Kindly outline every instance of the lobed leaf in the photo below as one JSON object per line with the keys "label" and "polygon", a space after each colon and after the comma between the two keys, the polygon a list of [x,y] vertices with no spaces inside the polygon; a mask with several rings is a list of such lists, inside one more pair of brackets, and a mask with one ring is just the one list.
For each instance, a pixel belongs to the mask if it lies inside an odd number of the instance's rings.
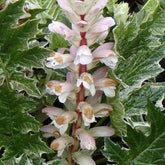
{"label": "lobed leaf", "polygon": [[42,142],[37,133],[39,130],[40,124],[30,115],[27,112],[36,106],[36,103],[30,99],[27,98],[22,95],[18,95],[16,92],[8,90],[9,89],[5,86],[1,88],[0,93],[0,126],[1,124],[0,131],[0,147],[4,147],[5,148],[5,152],[3,155],[2,160],[8,160],[15,157],[22,155],[24,153],[28,154],[32,153],[40,155],[44,152],[50,152],[50,149]]}
{"label": "lobed leaf", "polygon": [[[126,161],[126,164],[133,165],[133,164],[142,165],[146,164],[151,165],[157,164],[158,165],[162,165],[165,163],[165,159],[164,155],[165,151],[165,128],[164,126],[165,122],[165,118],[164,114],[160,111],[160,109],[154,106],[154,104],[149,101],[148,100],[147,108],[148,112],[147,116],[147,120],[151,127],[150,129],[150,133],[148,136],[144,135],[141,131],[135,129],[128,125],[127,133],[127,137],[124,137],[124,141],[128,143],[127,144],[129,148],[130,149],[126,151],[121,148],[117,145],[116,145],[109,140],[106,139],[105,143],[105,147],[103,153],[105,157],[107,157],[108,160],[118,162],[118,165],[123,165]],[[116,155],[115,153],[120,153],[120,155]],[[120,157],[118,156],[123,155]]]}

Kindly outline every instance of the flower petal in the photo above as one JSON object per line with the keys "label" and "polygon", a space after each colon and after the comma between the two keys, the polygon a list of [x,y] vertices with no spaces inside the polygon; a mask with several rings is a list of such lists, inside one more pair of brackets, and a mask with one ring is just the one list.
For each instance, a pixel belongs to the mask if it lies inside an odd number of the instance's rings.
{"label": "flower petal", "polygon": [[106,137],[113,136],[115,134],[115,130],[113,128],[106,126],[99,126],[101,127],[96,127],[92,128],[89,130],[90,134],[94,137]]}
{"label": "flower petal", "polygon": [[80,128],[80,130],[79,128],[76,132],[76,135],[80,141],[80,145],[82,149],[92,150],[96,149],[96,145],[95,140],[93,137],[94,136],[92,136],[85,130]]}
{"label": "flower petal", "polygon": [[85,65],[91,63],[93,58],[91,52],[91,51],[88,46],[84,45],[82,46],[80,46],[77,51],[76,57],[74,61],[74,63],[75,65],[80,64]]}

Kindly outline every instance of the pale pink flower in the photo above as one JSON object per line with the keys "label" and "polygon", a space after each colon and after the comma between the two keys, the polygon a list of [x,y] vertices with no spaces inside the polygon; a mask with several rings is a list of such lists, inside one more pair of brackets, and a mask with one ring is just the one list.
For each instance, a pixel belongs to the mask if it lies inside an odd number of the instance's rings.
{"label": "pale pink flower", "polygon": [[58,156],[57,154],[58,157],[62,155],[63,152],[66,147],[70,147],[69,146],[74,144],[74,142],[73,138],[70,137],[66,135],[63,136],[58,138],[52,141],[51,145],[50,146],[51,149],[58,151]]}
{"label": "pale pink flower", "polygon": [[46,108],[42,109],[42,113],[44,113],[49,116],[53,121],[54,119],[54,118],[61,115],[64,111],[63,109],[55,107],[44,107]]}
{"label": "pale pink flower", "polygon": [[77,65],[79,64],[86,65],[92,62],[92,58],[93,59],[91,51],[88,46],[84,45],[80,46],[77,50],[76,57],[74,61],[74,64]]}
{"label": "pale pink flower", "polygon": [[91,122],[92,123],[95,122],[94,110],[93,109],[91,105],[85,102],[80,102],[78,106],[78,108],[80,111],[81,113],[82,111],[82,118],[84,122],[84,124],[85,126],[89,126]]}
{"label": "pale pink flower", "polygon": [[[68,97],[73,97],[74,93],[73,91],[77,88],[76,87],[74,83],[75,83],[74,79],[73,82],[69,81],[63,82],[55,81],[51,80],[53,81],[49,81],[46,85],[46,89],[48,92],[48,93],[53,95],[54,94],[58,96],[60,102],[63,103],[65,102]],[[68,78],[66,79],[69,80],[69,77],[72,76],[73,72],[68,72],[67,75]]]}
{"label": "pale pink flower", "polygon": [[113,46],[113,43],[106,43],[102,45],[97,48],[92,54],[94,58],[94,60],[100,60],[101,63],[103,63],[113,69],[114,69],[118,60],[118,58],[115,52],[111,50]]}
{"label": "pale pink flower", "polygon": [[53,121],[53,123],[55,126],[55,127],[59,129],[60,134],[64,134],[66,131],[68,127],[69,123],[72,123],[76,121],[77,119],[77,113],[73,111],[65,111],[67,112],[63,112],[60,116],[56,117]]}
{"label": "pale pink flower", "polygon": [[82,83],[84,87],[89,90],[92,96],[94,96],[96,91],[95,88],[93,79],[92,75],[86,72],[85,72],[81,74],[79,78],[78,80],[77,78],[77,87],[79,87]]}
{"label": "pale pink flower", "polygon": [[46,126],[42,126],[40,129],[40,131],[44,132],[43,136],[48,138],[51,137],[57,137],[55,138],[60,137],[60,134],[58,130],[55,126],[51,125],[44,125]]}
{"label": "pale pink flower", "polygon": [[117,84],[117,82],[112,79],[107,78],[103,78],[95,81],[95,86],[97,90],[101,90],[105,92],[103,93],[108,97],[114,97],[115,95],[115,91]]}
{"label": "pale pink flower", "polygon": [[100,103],[102,104],[97,104],[93,105],[94,113],[95,117],[103,117],[111,115],[110,114],[113,110],[112,106],[110,104]]}
{"label": "pale pink flower", "polygon": [[85,130],[81,128],[76,131],[76,135],[80,141],[80,143],[81,149],[94,150],[96,149],[96,145],[95,140],[91,134],[90,134]]}
{"label": "pale pink flower", "polygon": [[51,32],[56,33],[60,35],[66,40],[73,44],[78,46],[81,39],[81,37],[79,33],[75,33],[75,31],[74,31],[69,28],[64,24],[58,21],[51,21],[53,22],[49,24],[48,27]]}
{"label": "pale pink flower", "polygon": [[103,41],[106,37],[108,35],[108,31],[111,26],[115,25],[115,24],[114,20],[110,17],[106,17],[104,18],[103,18],[98,22],[92,26],[90,30],[87,32],[86,37],[88,44],[88,46],[92,45],[94,43],[99,41]]}
{"label": "pale pink flower", "polygon": [[102,9],[105,7],[108,0],[93,0],[93,4],[91,4],[92,8],[91,7],[85,16],[85,20],[91,25],[92,25],[97,22],[99,18],[100,18],[102,13]]}
{"label": "pale pink flower", "polygon": [[[77,24],[75,23],[81,20],[81,19],[79,15],[73,10],[73,6],[75,6],[75,3],[71,3],[71,1],[65,0],[57,0],[57,1],[59,5],[64,11],[66,15],[72,23]],[[83,10],[81,9],[80,9],[81,11]]]}
{"label": "pale pink flower", "polygon": [[96,165],[96,164],[92,158],[90,156],[80,152],[75,152],[73,156],[74,159],[78,165]]}
{"label": "pale pink flower", "polygon": [[48,68],[59,69],[65,68],[69,66],[73,61],[75,57],[73,55],[69,54],[64,54],[57,52],[53,52],[55,53],[51,53],[50,55],[51,56],[47,58],[47,62],[46,65]]}
{"label": "pale pink flower", "polygon": [[89,132],[93,137],[109,137],[114,135],[115,134],[115,130],[113,128],[106,126],[101,126],[99,127],[95,127],[90,129]]}

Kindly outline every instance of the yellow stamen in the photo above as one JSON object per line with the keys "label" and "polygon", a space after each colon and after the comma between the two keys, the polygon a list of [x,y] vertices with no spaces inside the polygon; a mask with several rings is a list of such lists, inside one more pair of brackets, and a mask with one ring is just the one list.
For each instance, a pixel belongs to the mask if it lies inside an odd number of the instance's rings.
{"label": "yellow stamen", "polygon": [[58,125],[60,125],[67,124],[67,120],[65,116],[60,116],[55,119],[55,120]]}
{"label": "yellow stamen", "polygon": [[104,81],[103,85],[104,87],[111,86],[117,86],[118,83],[115,81],[111,79],[108,79]]}
{"label": "yellow stamen", "polygon": [[53,88],[51,87],[55,84],[51,81],[50,81],[45,85],[49,88]]}
{"label": "yellow stamen", "polygon": [[83,80],[87,82],[87,83],[91,85],[93,83],[91,79],[86,75],[83,77]]}
{"label": "yellow stamen", "polygon": [[61,85],[57,85],[56,87],[55,85],[55,92],[61,93],[62,91],[62,86]]}
{"label": "yellow stamen", "polygon": [[50,147],[50,148],[54,150],[58,150],[59,148],[59,144],[60,146],[59,142],[54,142],[56,143],[52,143]]}
{"label": "yellow stamen", "polygon": [[94,113],[91,107],[89,106],[90,107],[86,107],[83,112],[84,116],[89,119],[92,119],[93,115],[94,115]]}
{"label": "yellow stamen", "polygon": [[63,63],[63,59],[60,55],[59,57],[55,58],[56,61],[60,63]]}
{"label": "yellow stamen", "polygon": [[50,54],[50,57],[52,57],[56,56],[56,53],[54,52]]}

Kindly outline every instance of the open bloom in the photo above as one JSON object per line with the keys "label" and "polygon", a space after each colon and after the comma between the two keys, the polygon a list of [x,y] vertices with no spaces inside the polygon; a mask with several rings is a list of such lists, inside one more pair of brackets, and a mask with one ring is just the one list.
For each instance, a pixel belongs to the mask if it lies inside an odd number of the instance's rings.
{"label": "open bloom", "polygon": [[84,45],[80,46],[77,50],[76,57],[74,61],[75,66],[76,65],[80,64],[85,65],[91,63],[93,58],[92,55],[91,51],[88,46]]}
{"label": "open bloom", "polygon": [[72,72],[68,72],[67,75],[67,81],[65,82],[61,82],[53,80],[48,82],[46,85],[46,89],[48,92],[49,93],[53,95],[56,94],[54,95],[60,96],[58,97],[60,102],[63,103],[65,102],[67,98],[72,96],[74,94],[73,91],[74,91],[76,87],[74,83],[75,83],[75,80]]}
{"label": "open bloom", "polygon": [[53,120],[53,125],[54,123],[55,127],[59,129],[60,133],[60,134],[64,134],[68,127],[69,123],[72,123],[76,121],[77,119],[77,113],[73,111],[67,111],[61,114],[61,115],[57,117]]}
{"label": "open bloom", "polygon": [[102,104],[97,104],[93,105],[94,113],[95,117],[102,117],[109,116],[113,109],[111,105],[110,104],[100,103]]}
{"label": "open bloom", "polygon": [[79,87],[82,83],[84,87],[89,90],[92,96],[94,96],[95,92],[96,92],[93,79],[92,75],[88,73],[85,72],[81,74],[80,77],[77,81],[77,87]]}
{"label": "open bloom", "polygon": [[70,145],[74,144],[74,140],[70,137],[66,135],[63,136],[58,138],[53,141],[52,140],[51,146],[50,144],[51,149],[58,151],[58,155],[56,156],[61,156],[65,148],[70,146]]}
{"label": "open bloom", "polygon": [[115,26],[115,24],[114,20],[110,17],[105,17],[107,18],[102,18],[100,21],[93,25],[89,31],[88,31],[86,35],[88,46],[92,45],[94,43],[99,41],[103,41],[106,37],[108,34],[108,32],[109,28],[113,26],[114,24]]}
{"label": "open bloom", "polygon": [[41,126],[40,131],[44,132],[43,136],[48,138],[49,137],[56,137],[56,138],[60,137],[60,134],[57,128],[52,125],[46,125],[42,127]]}
{"label": "open bloom", "polygon": [[78,106],[78,108],[80,111],[81,113],[82,111],[82,118],[84,122],[84,124],[85,126],[89,126],[91,122],[92,123],[95,122],[94,110],[93,109],[91,105],[85,102],[80,102]]}
{"label": "open bloom", "polygon": [[106,43],[100,46],[92,53],[94,58],[94,62],[96,60],[100,60],[101,63],[103,63],[113,69],[114,69],[118,60],[118,58],[115,52],[111,50],[113,46],[113,43],[109,42],[110,43]]}
{"label": "open bloom", "polygon": [[47,61],[46,66],[50,68],[57,69],[65,68],[69,66],[73,61],[75,57],[73,55],[69,54],[64,54],[57,52],[53,52],[55,53],[51,53],[50,55],[51,56],[47,58]]}
{"label": "open bloom", "polygon": [[76,135],[80,141],[80,145],[82,149],[92,150],[96,149],[96,145],[95,140],[92,135],[85,130],[81,128],[76,131]]}
{"label": "open bloom", "polygon": [[64,111],[63,109],[55,107],[44,107],[46,108],[42,109],[42,113],[44,113],[48,115],[53,121],[54,119],[54,118],[61,115]]}
{"label": "open bloom", "polygon": [[111,79],[107,78],[102,78],[104,79],[100,79],[95,81],[95,87],[99,90],[105,91],[104,92],[104,94],[108,97],[114,97],[115,95],[115,91],[117,84],[117,82]]}

